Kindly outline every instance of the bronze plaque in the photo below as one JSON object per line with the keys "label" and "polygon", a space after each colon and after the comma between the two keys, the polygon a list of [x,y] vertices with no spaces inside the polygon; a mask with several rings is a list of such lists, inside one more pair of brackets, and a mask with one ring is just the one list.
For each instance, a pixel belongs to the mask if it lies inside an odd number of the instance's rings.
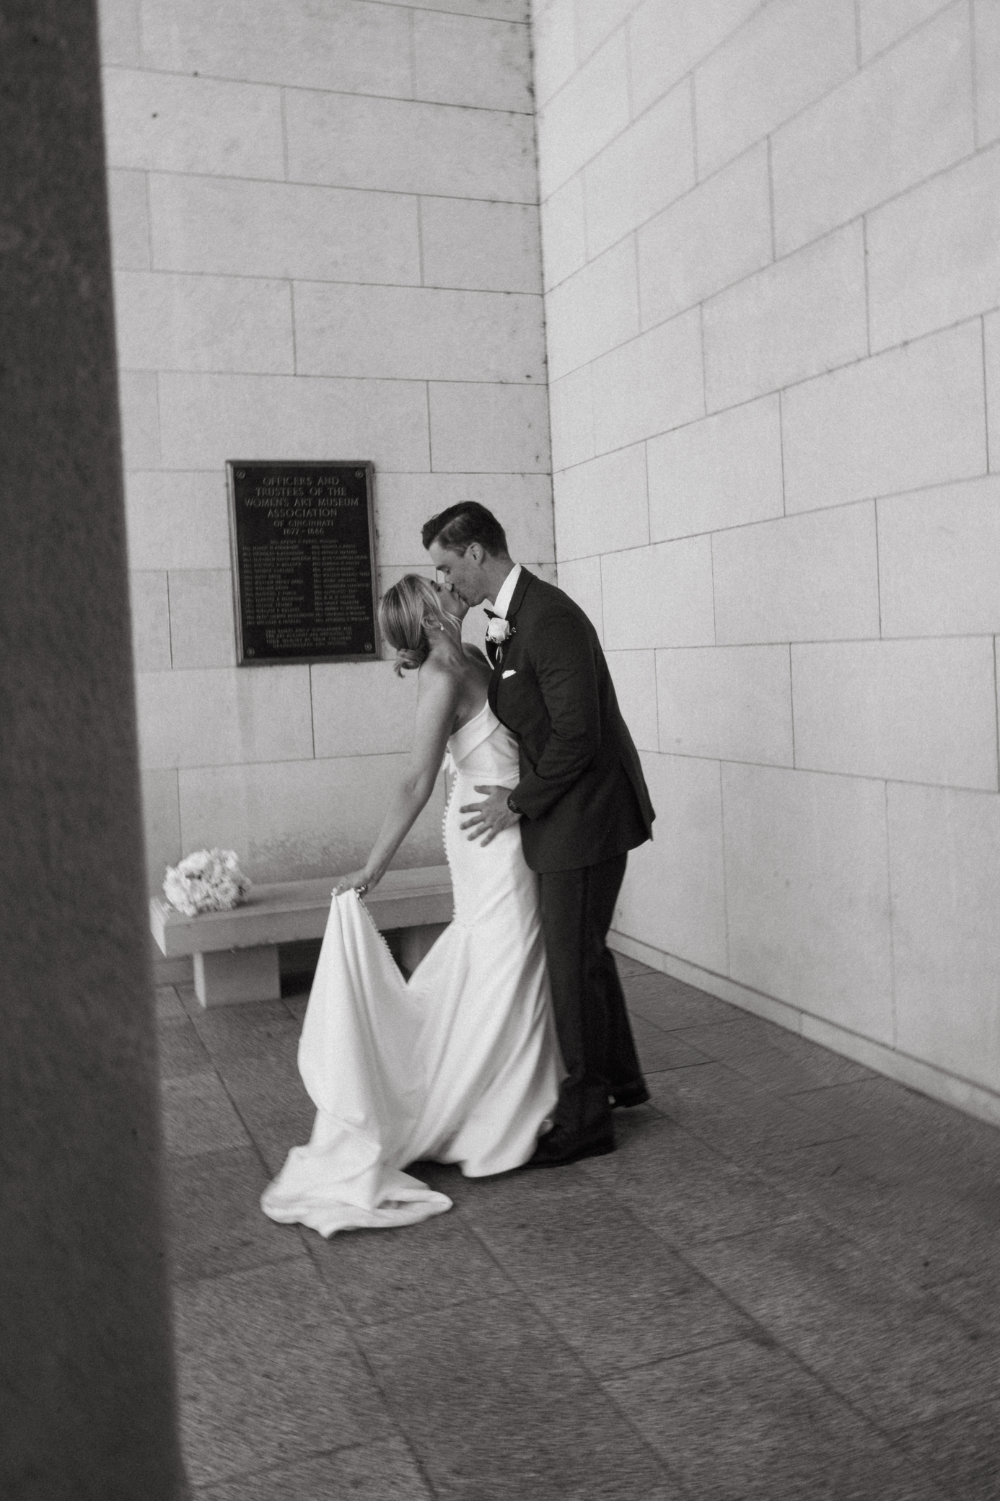
{"label": "bronze plaque", "polygon": [[237,661],[241,665],[323,661],[374,660],[378,655],[373,506],[373,465],[368,461],[329,462],[228,461],[227,465],[236,611]]}

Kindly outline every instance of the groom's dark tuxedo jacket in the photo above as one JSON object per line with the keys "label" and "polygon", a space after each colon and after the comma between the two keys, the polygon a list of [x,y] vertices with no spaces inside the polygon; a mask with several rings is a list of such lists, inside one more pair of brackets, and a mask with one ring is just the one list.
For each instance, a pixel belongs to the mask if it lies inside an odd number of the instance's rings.
{"label": "groom's dark tuxedo jacket", "polygon": [[603,651],[591,621],[569,595],[522,569],[506,616],[512,633],[494,654],[488,701],[496,715],[519,739],[521,779],[511,795],[522,814],[521,829],[525,861],[537,873],[573,869],[599,864],[648,840],[654,815],[635,746],[620,712]]}

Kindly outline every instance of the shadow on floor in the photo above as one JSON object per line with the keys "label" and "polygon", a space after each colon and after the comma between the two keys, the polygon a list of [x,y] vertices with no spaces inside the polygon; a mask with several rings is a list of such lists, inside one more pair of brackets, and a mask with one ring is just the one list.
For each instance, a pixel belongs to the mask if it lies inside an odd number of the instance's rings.
{"label": "shadow on floor", "polygon": [[183,988],[158,991],[183,1439],[197,1501],[494,1501],[787,1501],[921,1501],[944,1497],[990,1501],[1000,1496],[1000,1133],[632,960],[620,964],[653,1102],[616,1117],[618,1152],[556,1171],[465,1181],[457,1170],[428,1165],[418,1173],[454,1198],[454,1211],[409,1229],[321,1237],[268,1221],[258,1196],[290,1147],[308,1139],[313,1114],[294,1061],[305,996],[203,1012]]}

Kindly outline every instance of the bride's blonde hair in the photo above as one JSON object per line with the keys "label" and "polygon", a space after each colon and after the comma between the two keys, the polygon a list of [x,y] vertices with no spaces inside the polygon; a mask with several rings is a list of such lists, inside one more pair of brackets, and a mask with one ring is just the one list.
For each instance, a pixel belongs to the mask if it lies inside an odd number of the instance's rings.
{"label": "bride's blonde hair", "polygon": [[418,574],[406,574],[381,597],[378,610],[380,627],[384,637],[396,650],[395,672],[400,676],[403,671],[419,669],[429,654],[428,619],[431,629],[454,630],[455,619],[443,609],[438,592],[430,581]]}

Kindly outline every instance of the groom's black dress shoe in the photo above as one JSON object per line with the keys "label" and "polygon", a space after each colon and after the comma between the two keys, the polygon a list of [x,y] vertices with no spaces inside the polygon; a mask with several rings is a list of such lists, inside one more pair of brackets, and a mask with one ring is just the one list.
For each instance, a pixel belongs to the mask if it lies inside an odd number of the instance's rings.
{"label": "groom's black dress shoe", "polygon": [[649,1102],[650,1094],[644,1083],[640,1081],[614,1090],[610,1093],[609,1100],[612,1108],[631,1108]]}
{"label": "groom's black dress shoe", "polygon": [[540,1139],[533,1156],[523,1165],[527,1168],[562,1166],[589,1157],[607,1154],[615,1150],[614,1137],[609,1133],[604,1136],[583,1140],[575,1139],[557,1125]]}

